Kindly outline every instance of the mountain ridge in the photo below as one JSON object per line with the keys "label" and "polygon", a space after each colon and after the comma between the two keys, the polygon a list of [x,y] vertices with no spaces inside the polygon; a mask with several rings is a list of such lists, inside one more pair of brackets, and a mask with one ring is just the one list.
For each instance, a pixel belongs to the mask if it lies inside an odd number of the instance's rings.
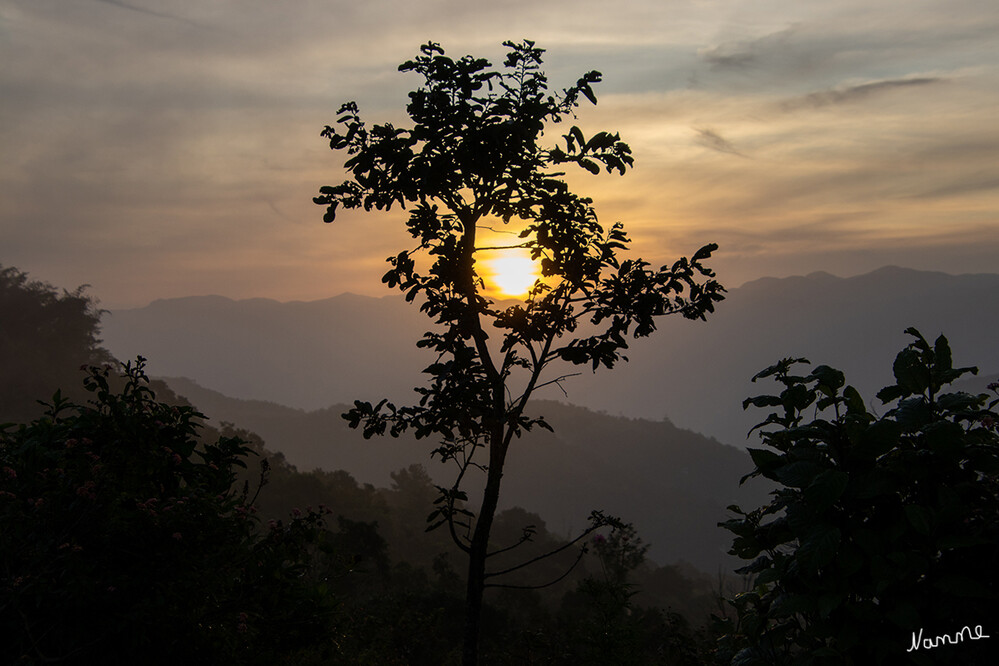
{"label": "mountain ridge", "polygon": [[[753,468],[749,454],[666,422],[613,416],[558,402],[542,400],[530,404],[531,413],[545,416],[555,433],[537,429],[525,434],[510,448],[500,508],[520,507],[542,516],[552,532],[567,535],[583,527],[590,512],[599,509],[633,523],[644,540],[651,545],[650,556],[660,563],[687,562],[706,572],[731,569],[738,562],[726,554],[732,537],[715,525],[729,517],[726,507],[734,502],[748,507],[762,504],[770,487],[762,483],[739,485],[739,479]],[[344,469],[361,483],[384,487],[391,485],[391,473],[414,464],[423,465],[438,484],[450,486],[452,469],[429,457],[434,444],[408,436],[365,439],[359,431],[351,430],[341,416],[347,405],[332,405],[322,410],[306,411],[255,400],[232,399],[186,378],[159,377],[172,391],[204,412],[213,426],[228,422],[259,435],[269,449],[281,453],[289,463],[304,471]]]}
{"label": "mountain ridge", "polygon": [[[802,276],[758,279],[732,290],[706,322],[664,321],[653,337],[630,341],[629,362],[593,376],[586,368],[565,368],[581,374],[563,383],[567,396],[553,386],[540,396],[615,414],[655,419],[665,416],[678,425],[742,447],[749,429],[765,415],[741,412],[742,400],[768,388],[749,382],[758,371],[789,355],[840,368],[868,400],[890,380],[893,356],[910,341],[902,332],[913,325],[931,339],[944,332],[951,341],[956,363],[979,366],[985,375],[999,371],[999,347],[992,342],[999,327],[999,274],[978,273],[958,275],[888,266],[846,279],[818,271]],[[320,409],[330,404],[387,398],[401,405],[418,399],[412,388],[424,382],[422,371],[433,359],[414,344],[433,324],[399,295],[372,297],[345,294],[316,301],[161,300],[160,306],[116,311],[104,316],[104,343],[119,359],[145,355],[154,375],[193,377],[205,386],[234,397],[262,399],[305,409]]]}

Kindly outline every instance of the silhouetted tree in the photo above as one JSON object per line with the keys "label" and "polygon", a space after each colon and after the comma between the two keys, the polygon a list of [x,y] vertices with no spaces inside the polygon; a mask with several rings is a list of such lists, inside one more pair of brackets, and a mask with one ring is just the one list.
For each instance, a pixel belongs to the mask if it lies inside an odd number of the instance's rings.
{"label": "silhouetted tree", "polygon": [[98,309],[96,300],[85,294],[86,285],[71,291],[60,291],[44,282],[30,280],[27,274],[13,267],[0,267],[0,422],[28,420],[42,412],[37,400],[50,397],[58,387],[69,392],[79,387],[81,378],[80,365],[106,362],[112,358],[100,345],[99,327],[102,311]]}
{"label": "silhouetted tree", "polygon": [[331,551],[348,540],[377,539],[362,523],[341,526],[342,535],[333,535],[323,527],[324,513],[309,510],[263,528],[256,519],[252,486],[235,483],[249,448],[238,438],[222,437],[213,443],[198,441],[200,414],[193,409],[157,402],[146,380],[141,357],[135,365],[126,365],[120,379],[107,367],[91,367],[85,381],[92,400],[85,406],[69,403],[57,393],[44,416],[23,426],[0,429],[0,636],[0,662],[7,664],[82,664],[271,663],[298,650],[328,642],[335,606],[320,580],[344,573]]}
{"label": "silhouetted tree", "polygon": [[[959,391],[947,392],[944,387],[975,368],[954,368],[947,339],[941,335],[932,346],[912,328],[913,341],[897,355],[893,367],[896,383],[878,392],[878,399],[892,407],[881,417],[871,412],[841,372],[821,364],[805,377],[792,372],[803,359],[785,359],[756,375],[755,379],[771,377],[783,386],[780,394],[750,398],[744,404],[778,409],[757,427],[767,448],[749,450],[756,467],[747,477],[763,476],[780,484],[769,504],[748,512],[729,506],[737,516],[722,525],[736,535],[731,553],[753,562],[739,571],[755,576],[753,588],[733,599],[739,618],[725,643],[734,664],[825,664],[938,663],[993,664],[995,650],[970,640],[929,652],[922,641],[983,624],[996,617],[995,606],[999,593],[995,572],[999,566],[999,434],[995,410],[998,400]],[[805,413],[815,411],[816,417],[806,422]]]}
{"label": "silhouetted tree", "polygon": [[[575,125],[563,136],[565,146],[542,147],[539,142],[546,126],[572,116],[581,98],[596,102],[592,87],[602,76],[591,71],[560,93],[550,93],[541,67],[543,50],[527,41],[505,43],[509,50],[503,69],[494,70],[487,60],[470,56],[452,60],[435,42],[423,46],[419,57],[400,66],[401,71],[418,73],[425,83],[411,94],[407,111],[414,124],[408,130],[387,124],[366,128],[353,101],[341,106],[337,128],[327,126],[323,132],[333,150],[346,150],[350,179],[337,186],[322,187],[314,202],[328,207],[323,220],[333,222],[338,208],[389,209],[395,204],[411,208],[407,227],[417,246],[393,256],[383,282],[400,289],[439,325],[417,343],[436,355],[418,405],[400,408],[383,401],[374,406],[359,400],[346,416],[353,427],[363,426],[365,436],[414,430],[417,437],[439,437],[435,454],[457,466],[455,483],[442,489],[430,526],[446,525],[458,547],[469,556],[464,664],[475,664],[483,591],[497,576],[519,570],[487,571],[487,559],[511,546],[490,549],[490,535],[507,453],[514,438],[535,426],[548,427],[542,418],[527,416],[527,401],[538,388],[566,378],[549,372],[556,362],[611,368],[623,355],[629,333],[639,338],[653,333],[658,316],[673,314],[702,320],[725,291],[701,263],[717,246],[708,244],[688,259],[654,270],[646,261],[617,259],[629,242],[620,222],[605,230],[598,222],[590,200],[570,192],[556,168],[571,163],[595,174],[602,168],[623,174],[633,163],[631,149],[615,134],[600,131],[587,139]],[[481,252],[526,247],[543,273],[523,303],[503,308],[486,296],[476,261]],[[483,225],[517,223],[520,241],[503,248],[485,247],[476,237]],[[466,475],[474,469],[485,471],[485,486],[477,513],[467,510]],[[595,511],[589,531],[609,522]],[[577,333],[583,324],[594,327],[588,336]],[[422,254],[431,265],[417,266]],[[530,526],[525,526],[524,541],[531,538]]]}

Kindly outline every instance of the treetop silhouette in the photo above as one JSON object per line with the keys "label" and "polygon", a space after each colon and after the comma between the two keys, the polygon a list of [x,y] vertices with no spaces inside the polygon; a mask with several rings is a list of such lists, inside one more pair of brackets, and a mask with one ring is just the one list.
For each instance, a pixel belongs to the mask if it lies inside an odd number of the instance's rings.
{"label": "treetop silhouette", "polygon": [[[446,525],[458,547],[469,554],[465,664],[475,663],[482,590],[519,566],[496,573],[485,570],[488,558],[517,544],[491,548],[489,541],[506,456],[513,439],[536,426],[550,429],[543,418],[526,415],[527,400],[542,386],[562,383],[569,375],[550,372],[557,362],[610,368],[624,357],[628,336],[644,337],[655,331],[657,317],[675,313],[689,319],[704,319],[725,291],[702,263],[718,246],[706,244],[691,257],[657,269],[641,259],[619,259],[630,243],[621,222],[604,229],[589,200],[570,191],[557,168],[572,164],[591,172],[625,173],[633,164],[631,148],[615,133],[601,131],[587,138],[579,127],[571,126],[554,147],[542,146],[546,128],[572,117],[583,99],[597,103],[592,87],[602,76],[593,70],[560,92],[550,92],[541,65],[544,51],[528,41],[503,43],[509,49],[502,69],[494,69],[487,60],[468,56],[453,60],[433,41],[421,47],[421,54],[398,69],[420,75],[424,83],[411,94],[407,110],[414,125],[408,129],[386,124],[367,128],[354,101],[341,106],[336,127],[327,126],[322,132],[333,150],[345,150],[348,179],[340,185],[322,187],[314,202],[327,207],[324,221],[333,222],[338,209],[390,210],[396,204],[410,212],[407,227],[417,245],[387,259],[391,265],[382,281],[415,302],[438,325],[416,344],[436,354],[417,405],[398,407],[384,400],[376,405],[360,401],[344,417],[368,437],[388,432],[394,436],[412,428],[417,437],[437,437],[440,443],[433,453],[456,467],[455,483],[439,489],[441,495],[428,520],[431,528]],[[488,297],[476,263],[483,253],[515,249],[526,249],[542,272],[522,303],[504,307]],[[483,245],[478,231],[499,223],[515,226],[517,241],[501,247]],[[466,476],[471,469],[485,472],[486,482],[477,514],[467,509]],[[601,526],[621,524],[595,511],[587,534]],[[591,333],[574,335],[584,323]]]}

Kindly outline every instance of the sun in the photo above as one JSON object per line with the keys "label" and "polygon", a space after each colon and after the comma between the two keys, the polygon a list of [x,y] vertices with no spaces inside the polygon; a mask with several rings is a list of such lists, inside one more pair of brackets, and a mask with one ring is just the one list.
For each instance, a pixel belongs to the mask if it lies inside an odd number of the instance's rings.
{"label": "sun", "polygon": [[479,262],[482,266],[481,274],[487,291],[506,298],[522,298],[526,296],[537,280],[541,278],[540,267],[537,262],[531,259],[529,251],[524,248],[510,248],[490,252],[488,256]]}

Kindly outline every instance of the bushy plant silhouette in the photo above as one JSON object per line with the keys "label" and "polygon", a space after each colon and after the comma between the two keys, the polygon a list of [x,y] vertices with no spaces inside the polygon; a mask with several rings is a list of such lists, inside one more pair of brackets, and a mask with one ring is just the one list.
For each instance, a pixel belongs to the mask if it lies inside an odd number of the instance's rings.
{"label": "bushy plant silhouette", "polygon": [[[464,664],[476,664],[483,590],[520,567],[488,572],[486,563],[495,552],[507,552],[514,544],[489,544],[508,448],[525,430],[548,426],[543,418],[527,415],[528,400],[540,386],[560,382],[567,376],[551,370],[558,362],[609,368],[624,357],[628,334],[640,337],[653,333],[659,315],[678,314],[690,319],[704,319],[725,291],[702,264],[716,248],[713,244],[658,270],[639,259],[619,260],[629,241],[620,222],[604,230],[587,198],[571,193],[557,168],[572,164],[597,175],[602,169],[623,174],[634,163],[630,147],[616,134],[600,131],[587,138],[577,126],[569,127],[560,146],[541,146],[545,129],[573,115],[582,98],[597,103],[592,87],[602,76],[591,71],[560,92],[551,92],[541,67],[543,50],[528,41],[505,43],[508,51],[503,67],[495,70],[487,60],[470,56],[453,59],[436,43],[427,43],[418,57],[399,66],[422,77],[423,85],[411,93],[407,111],[414,124],[408,129],[386,124],[366,128],[353,101],[341,106],[337,126],[322,131],[333,150],[345,150],[350,179],[339,185],[322,187],[314,202],[328,207],[323,220],[332,223],[339,209],[389,210],[396,204],[410,209],[407,227],[417,246],[394,255],[383,281],[416,302],[437,326],[416,343],[436,355],[416,406],[360,402],[344,416],[367,436],[413,430],[417,437],[437,437],[439,444],[433,453],[457,468],[454,484],[442,488],[430,526],[446,526],[458,547],[468,555]],[[484,252],[506,252],[526,249],[542,273],[522,302],[504,308],[488,297],[478,261]],[[481,228],[512,223],[517,241],[501,247],[482,244]],[[485,472],[485,485],[476,512],[471,511],[466,482],[473,469]],[[587,533],[613,521],[595,511]],[[592,327],[588,335],[578,333],[581,325]],[[525,526],[524,541],[531,539],[531,526]]]}
{"label": "bushy plant silhouette", "polygon": [[81,366],[111,361],[111,355],[100,346],[99,333],[101,312],[96,300],[86,294],[86,285],[72,291],[60,290],[47,283],[29,279],[29,275],[16,268],[0,266],[0,390],[0,422],[32,420],[43,412],[36,399],[51,395],[57,388],[80,396]]}
{"label": "bushy plant silhouette", "polygon": [[223,437],[214,442],[199,442],[200,414],[192,408],[159,403],[148,385],[142,357],[134,364],[126,364],[120,377],[108,366],[89,368],[85,383],[92,399],[88,405],[70,404],[57,392],[42,418],[0,431],[0,630],[0,662],[14,664],[66,663],[79,664],[273,663],[303,647],[321,643],[329,633],[334,600],[319,583],[338,563],[330,555],[332,539],[319,512],[309,511],[267,528],[259,525],[249,484],[235,483],[249,449],[239,438]]}
{"label": "bushy plant silhouette", "polygon": [[999,438],[995,397],[946,390],[947,385],[975,368],[954,368],[948,341],[942,335],[931,345],[917,330],[909,328],[913,341],[897,355],[893,367],[896,383],[878,392],[878,399],[891,407],[881,416],[871,411],[840,371],[820,364],[808,376],[794,373],[802,359],[784,359],[753,378],[772,378],[782,386],[781,393],[747,399],[745,406],[778,408],[759,427],[766,448],[749,449],[756,467],[747,477],[763,476],[781,485],[768,505],[749,511],[728,507],[739,516],[721,524],[736,535],[731,553],[752,562],[740,571],[753,577],[753,588],[732,600],[739,617],[724,644],[734,664],[993,664],[995,648],[967,638],[960,644],[928,651],[922,637],[950,634],[994,620],[999,588],[995,573],[999,564]]}

